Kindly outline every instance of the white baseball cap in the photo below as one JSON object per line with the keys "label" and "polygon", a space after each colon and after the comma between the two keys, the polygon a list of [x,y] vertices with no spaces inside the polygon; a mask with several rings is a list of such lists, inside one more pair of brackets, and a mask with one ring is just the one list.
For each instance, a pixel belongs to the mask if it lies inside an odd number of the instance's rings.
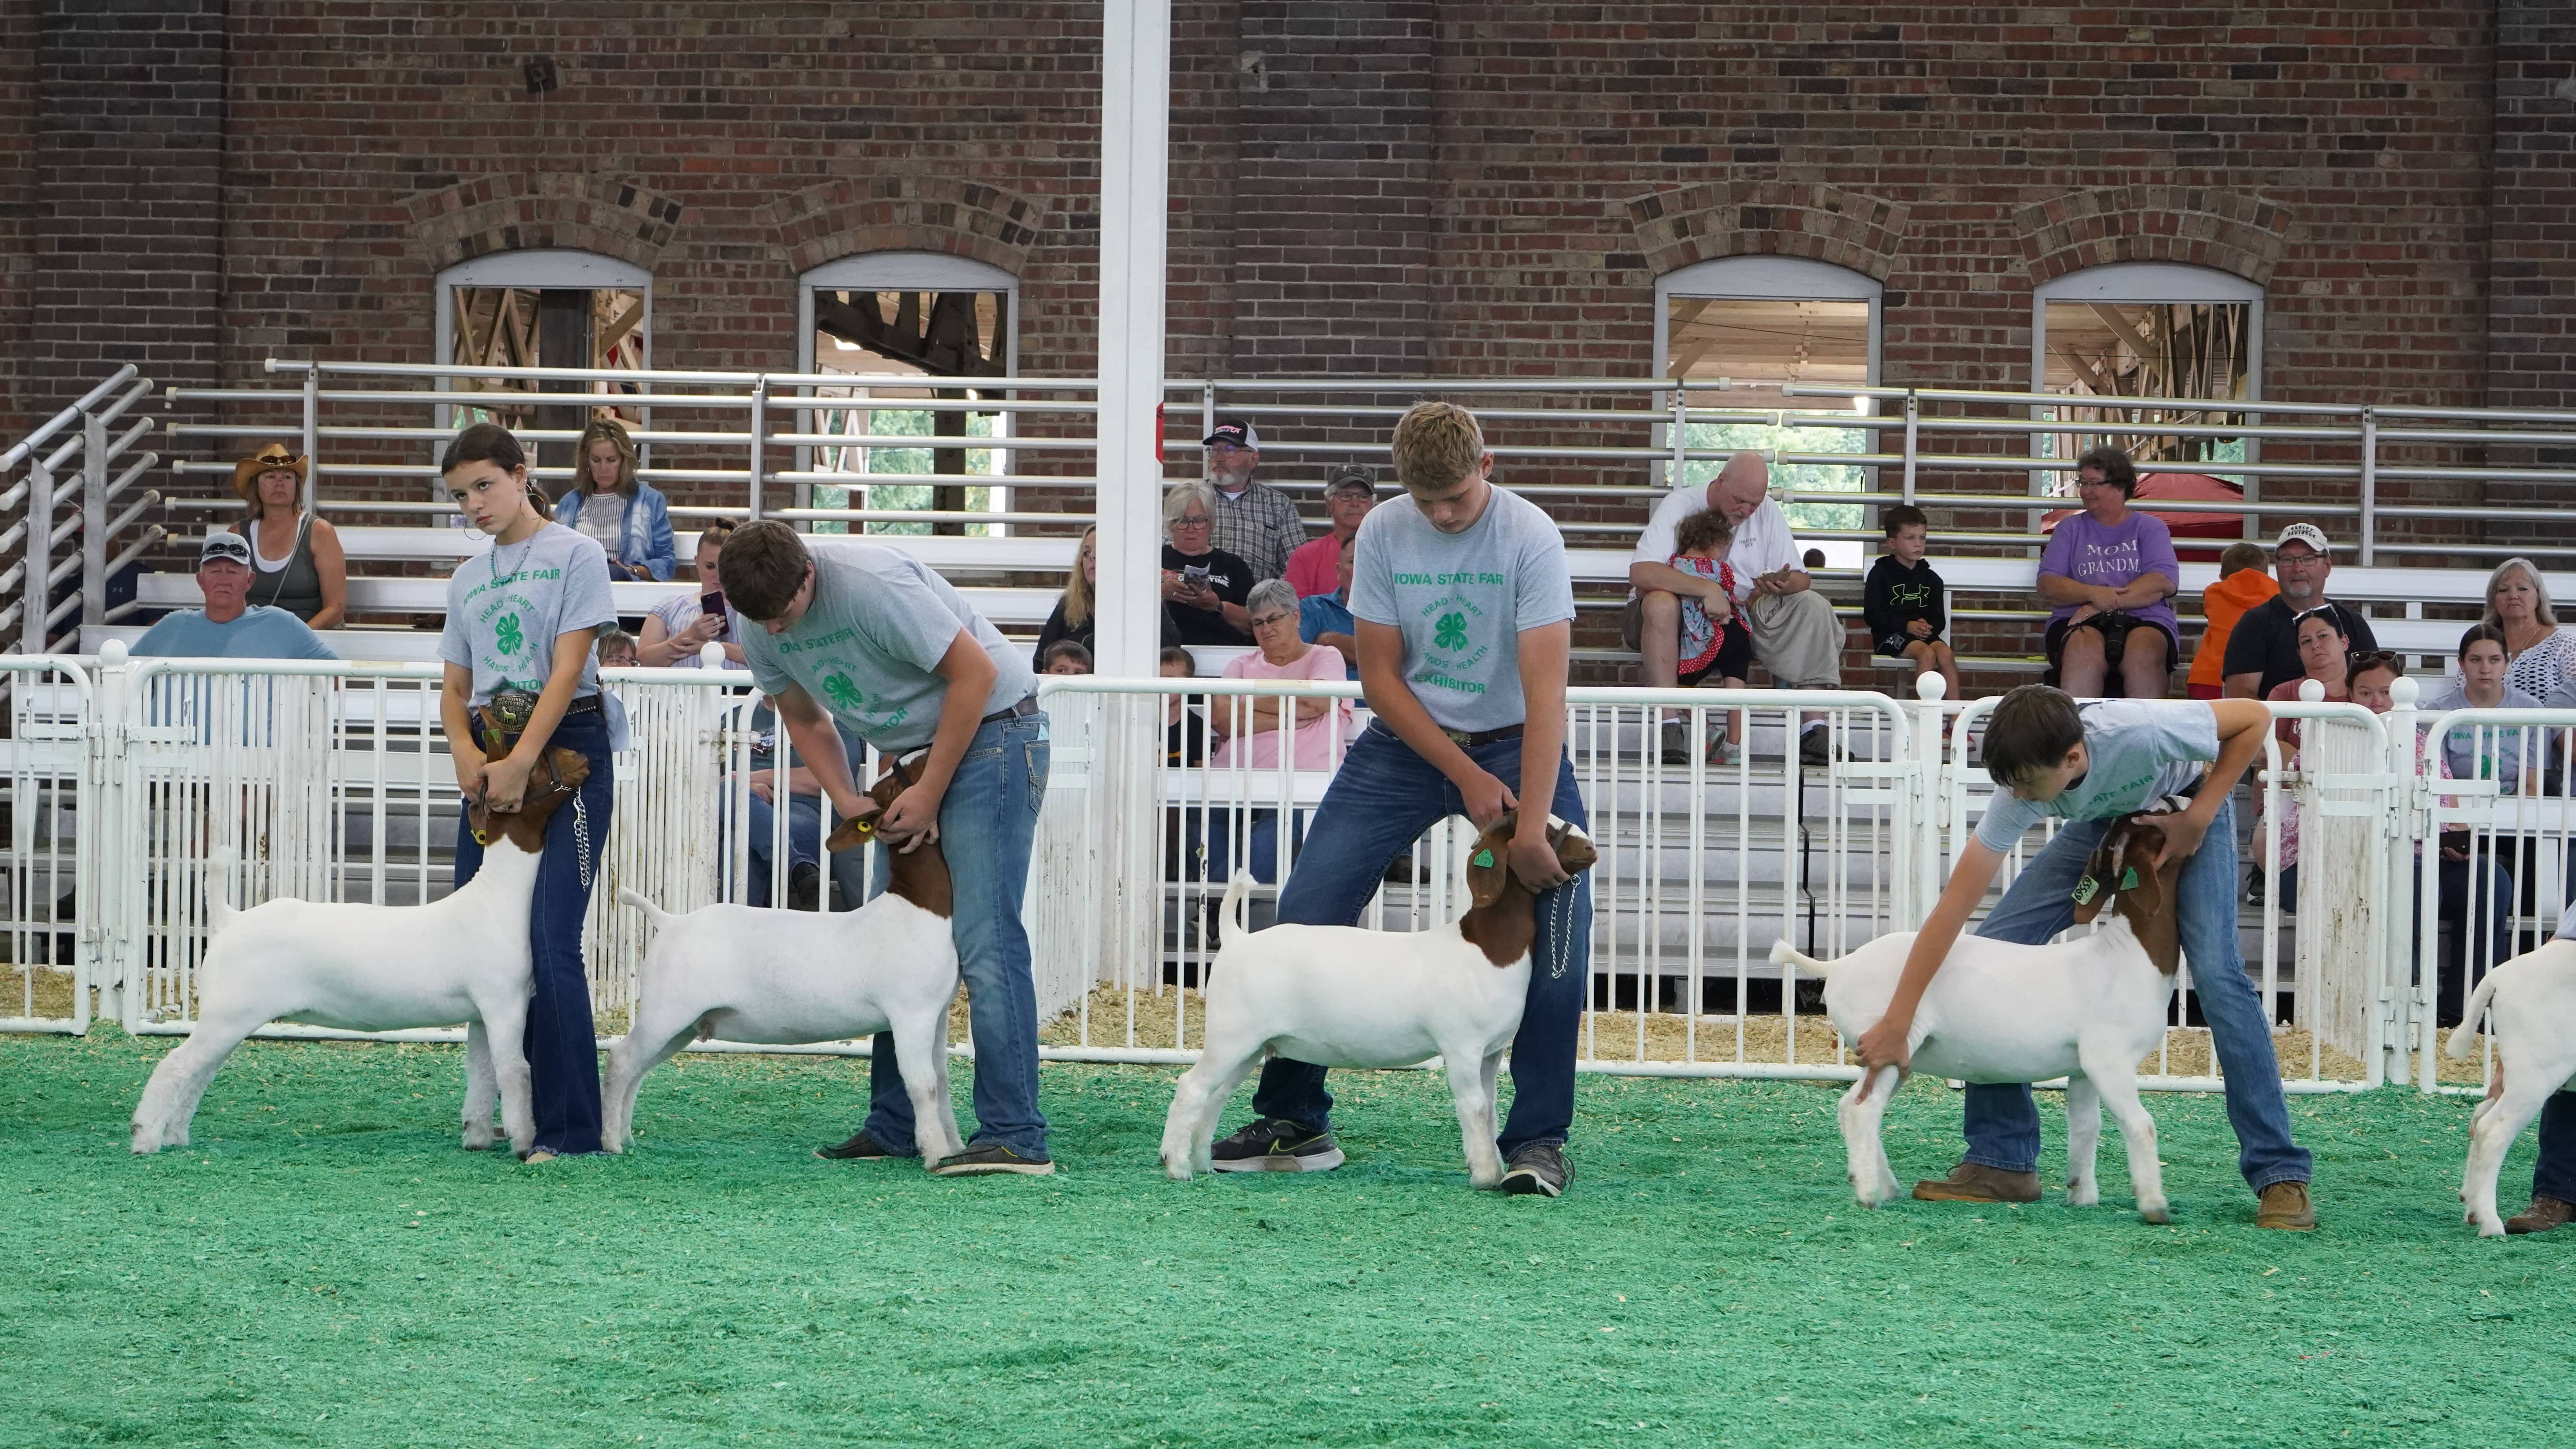
{"label": "white baseball cap", "polygon": [[2315,525],[2303,522],[2290,524],[2282,529],[2273,546],[2276,553],[2290,542],[2301,542],[2320,555],[2329,555],[2333,550],[2323,531]]}

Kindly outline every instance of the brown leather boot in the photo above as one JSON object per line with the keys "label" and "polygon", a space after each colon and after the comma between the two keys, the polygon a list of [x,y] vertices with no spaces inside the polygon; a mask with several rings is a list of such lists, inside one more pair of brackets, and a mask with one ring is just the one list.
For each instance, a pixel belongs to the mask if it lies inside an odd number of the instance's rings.
{"label": "brown leather boot", "polygon": [[2524,1212],[2505,1221],[2506,1233],[2518,1235],[2552,1231],[2576,1219],[2576,1205],[2554,1197],[2535,1194]]}
{"label": "brown leather boot", "polygon": [[2312,1231],[2317,1223],[2306,1182],[2285,1181],[2270,1185],[2261,1191],[2255,1226],[2259,1228],[2295,1231]]}
{"label": "brown leather boot", "polygon": [[1914,1185],[1913,1198],[1928,1201],[1951,1201],[1997,1204],[2038,1202],[2042,1194],[2037,1172],[2012,1172],[1962,1160],[1945,1179],[1921,1180]]}

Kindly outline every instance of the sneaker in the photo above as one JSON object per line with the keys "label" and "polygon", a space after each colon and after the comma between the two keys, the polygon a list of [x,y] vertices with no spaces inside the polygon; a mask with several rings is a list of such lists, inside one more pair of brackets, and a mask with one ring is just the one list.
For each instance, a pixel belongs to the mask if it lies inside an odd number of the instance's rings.
{"label": "sneaker", "polygon": [[2012,1172],[1962,1160],[1945,1179],[1917,1181],[1911,1195],[1918,1200],[2005,1204],[2038,1202],[2043,1194],[2036,1171]]}
{"label": "sneaker", "polygon": [[2246,904],[2260,908],[2265,903],[2266,889],[2266,878],[2263,868],[2258,864],[2252,873],[2244,898]]}
{"label": "sneaker", "polygon": [[2506,1220],[2505,1227],[2508,1234],[2528,1234],[2552,1231],[2576,1218],[2576,1204],[2550,1196],[2535,1194],[2523,1213]]}
{"label": "sneaker", "polygon": [[813,862],[797,862],[792,865],[789,873],[787,895],[789,909],[810,912],[820,910],[820,889],[821,875],[818,865]]}
{"label": "sneaker", "polygon": [[1723,767],[1735,767],[1742,758],[1742,749],[1738,742],[1726,739],[1721,735],[1711,742],[1707,755],[1708,763]]}
{"label": "sneaker", "polygon": [[840,1143],[815,1149],[814,1157],[832,1161],[857,1160],[880,1160],[915,1156],[912,1152],[896,1152],[879,1142],[863,1129]]}
{"label": "sneaker", "polygon": [[1395,857],[1382,874],[1382,880],[1388,884],[1416,885],[1414,861],[1409,852]]}
{"label": "sneaker", "polygon": [[1669,766],[1687,766],[1691,759],[1687,727],[1680,721],[1665,721],[1659,728],[1660,763]]}
{"label": "sneaker", "polygon": [[1513,1152],[1507,1160],[1506,1169],[1497,1189],[1507,1195],[1541,1195],[1551,1198],[1561,1197],[1574,1172],[1556,1143],[1538,1142],[1527,1144]]}
{"label": "sneaker", "polygon": [[1798,752],[1801,764],[1808,767],[1824,767],[1831,763],[1834,754],[1828,728],[1820,726],[1807,731],[1801,736]]}
{"label": "sneaker", "polygon": [[1329,1131],[1320,1131],[1288,1119],[1264,1117],[1211,1145],[1211,1169],[1220,1172],[1286,1171],[1291,1172],[1327,1171],[1340,1167],[1346,1159]]}
{"label": "sneaker", "polygon": [[928,1169],[932,1174],[947,1177],[964,1177],[1001,1174],[1050,1175],[1056,1170],[1051,1158],[1023,1156],[997,1141],[984,1141],[969,1145],[959,1153],[943,1159]]}
{"label": "sneaker", "polygon": [[2311,1232],[2316,1226],[2316,1219],[2307,1184],[2303,1182],[2287,1181],[2273,1184],[2261,1190],[2255,1224],[2256,1228]]}

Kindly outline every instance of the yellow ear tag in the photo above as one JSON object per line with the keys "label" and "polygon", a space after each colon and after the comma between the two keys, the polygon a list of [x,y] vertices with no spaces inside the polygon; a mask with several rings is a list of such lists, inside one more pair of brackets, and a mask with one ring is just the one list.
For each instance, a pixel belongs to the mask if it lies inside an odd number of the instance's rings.
{"label": "yellow ear tag", "polygon": [[2089,905],[2100,889],[2100,881],[2096,878],[2088,874],[2080,880],[2072,894],[2072,901],[2078,905]]}
{"label": "yellow ear tag", "polygon": [[1490,849],[1481,849],[1472,859],[1472,864],[1481,868],[1492,868],[1495,863],[1493,855]]}

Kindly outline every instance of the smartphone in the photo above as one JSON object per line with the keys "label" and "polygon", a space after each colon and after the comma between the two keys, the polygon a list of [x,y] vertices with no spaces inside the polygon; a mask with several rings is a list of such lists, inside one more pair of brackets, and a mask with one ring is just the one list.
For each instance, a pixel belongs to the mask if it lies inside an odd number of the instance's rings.
{"label": "smartphone", "polygon": [[729,638],[729,622],[724,595],[720,588],[702,593],[700,600],[703,615],[714,618],[719,625],[714,638],[721,640]]}
{"label": "smartphone", "polygon": [[1182,572],[1182,580],[1183,586],[1193,592],[1205,590],[1209,586],[1210,568],[1206,565],[1189,565]]}

